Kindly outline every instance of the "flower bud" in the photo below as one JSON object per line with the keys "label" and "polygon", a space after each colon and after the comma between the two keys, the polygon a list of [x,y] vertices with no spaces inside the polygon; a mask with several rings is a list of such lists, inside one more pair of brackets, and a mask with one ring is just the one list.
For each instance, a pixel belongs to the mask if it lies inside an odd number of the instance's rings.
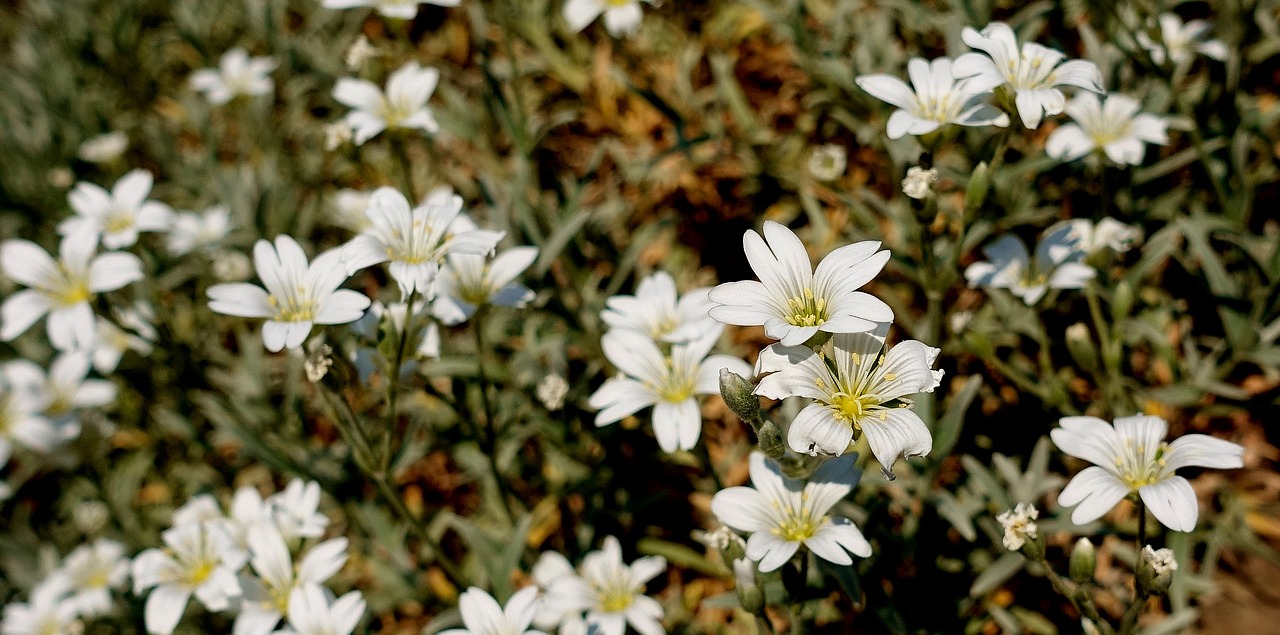
{"label": "flower bud", "polygon": [[1111,307],[1111,314],[1113,322],[1117,323],[1129,316],[1133,306],[1134,298],[1134,290],[1132,285],[1126,280],[1121,280],[1117,285],[1112,297]]}
{"label": "flower bud", "polygon": [[914,199],[923,200],[933,195],[938,176],[937,168],[926,169],[919,166],[912,166],[901,183],[902,190],[908,196]]}
{"label": "flower bud", "polygon": [[1004,529],[1003,545],[1011,551],[1020,551],[1031,560],[1040,561],[1044,559],[1045,547],[1043,535],[1038,531],[1038,526],[1035,521],[1038,517],[1038,511],[1035,506],[1027,503],[1019,503],[1012,509],[999,514],[996,519]]}
{"label": "flower bud", "polygon": [[786,452],[786,445],[781,431],[776,424],[771,421],[765,420],[758,433],[758,441],[760,449],[766,456],[775,460],[782,458]]}
{"label": "flower bud", "polygon": [[1083,323],[1077,323],[1068,327],[1065,331],[1067,347],[1070,354],[1080,367],[1087,370],[1095,369],[1097,365],[1098,353],[1091,334],[1087,326]]}
{"label": "flower bud", "polygon": [[1166,548],[1155,550],[1148,544],[1143,549],[1140,555],[1137,573],[1137,581],[1140,592],[1150,595],[1161,595],[1166,593],[1172,581],[1173,572],[1177,570],[1178,566],[1172,551]]}
{"label": "flower bud", "polygon": [[1093,580],[1096,566],[1096,555],[1095,548],[1087,537],[1081,537],[1076,543],[1070,556],[1069,571],[1071,577],[1076,583],[1083,584]]}
{"label": "flower bud", "polygon": [[990,180],[987,162],[981,162],[976,166],[971,174],[966,188],[964,209],[966,216],[973,214],[983,205],[988,194],[990,185]]}
{"label": "flower bud", "polygon": [[719,375],[719,383],[721,396],[728,407],[742,420],[754,426],[756,421],[761,418],[761,411],[759,399],[754,393],[754,385],[747,379],[731,371],[727,368],[721,368]]}
{"label": "flower bud", "polygon": [[755,614],[759,613],[764,607],[764,597],[756,581],[756,565],[752,560],[744,557],[732,561],[737,593],[743,609],[750,613]]}

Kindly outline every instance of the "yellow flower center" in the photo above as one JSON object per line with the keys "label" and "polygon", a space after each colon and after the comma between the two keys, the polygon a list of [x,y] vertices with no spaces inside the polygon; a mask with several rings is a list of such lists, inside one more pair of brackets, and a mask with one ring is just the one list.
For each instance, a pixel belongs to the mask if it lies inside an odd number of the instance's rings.
{"label": "yellow flower center", "polygon": [[801,296],[793,297],[788,300],[790,315],[785,316],[786,321],[793,326],[803,326],[808,327],[823,325],[827,320],[828,316],[826,312],[827,306],[827,299],[819,297],[815,298],[813,291],[809,288],[805,288]]}
{"label": "yellow flower center", "polygon": [[[770,529],[770,533],[789,542],[802,542],[813,536],[817,531],[828,519],[826,515],[815,518],[809,505],[810,499],[808,492],[801,492],[799,499],[799,506],[783,505],[784,501],[773,500],[773,508],[781,512],[780,517],[775,517],[776,525]],[[793,504],[795,499],[789,499]]]}
{"label": "yellow flower center", "polygon": [[128,230],[134,225],[134,215],[132,211],[127,209],[118,208],[112,210],[107,216],[104,222],[104,233],[116,233]]}
{"label": "yellow flower center", "polygon": [[842,392],[838,392],[831,397],[829,402],[835,413],[835,417],[860,429],[858,421],[869,414],[872,407],[880,405],[880,400],[872,395],[852,395]]}
{"label": "yellow flower center", "polygon": [[215,562],[205,560],[197,563],[189,572],[187,582],[192,586],[197,586],[205,582],[210,576],[215,568]]}
{"label": "yellow flower center", "polygon": [[1133,439],[1125,439],[1125,451],[1113,460],[1122,482],[1132,491],[1136,491],[1142,487],[1159,482],[1165,478],[1163,473],[1167,460],[1166,456],[1168,444],[1162,442],[1158,447],[1153,458],[1149,460],[1146,455],[1147,450],[1146,446],[1134,443]]}
{"label": "yellow flower center", "polygon": [[621,612],[626,610],[633,602],[634,596],[629,589],[619,588],[605,590],[601,592],[599,598],[599,609],[603,612],[608,613]]}
{"label": "yellow flower center", "polygon": [[298,286],[294,295],[282,303],[276,296],[269,296],[268,303],[277,310],[275,319],[285,322],[300,322],[313,320],[315,313],[315,308],[312,302],[308,299],[305,287]]}

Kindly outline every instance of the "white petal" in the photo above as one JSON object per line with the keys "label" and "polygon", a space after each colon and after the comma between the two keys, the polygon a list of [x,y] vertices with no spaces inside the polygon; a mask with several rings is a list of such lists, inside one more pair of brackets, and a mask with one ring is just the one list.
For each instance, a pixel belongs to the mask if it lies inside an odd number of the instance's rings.
{"label": "white petal", "polygon": [[711,501],[711,509],[719,521],[732,528],[740,531],[751,532],[767,531],[772,528],[772,511],[769,500],[756,489],[738,486],[728,488],[717,493]]}
{"label": "white petal", "polygon": [[1072,514],[1071,519],[1078,526],[1094,521],[1102,516],[1127,495],[1128,489],[1113,475],[1099,466],[1090,466],[1075,476],[1060,493],[1058,500],[1059,504],[1065,506],[1078,505]]}
{"label": "white petal", "polygon": [[1139,495],[1155,518],[1167,527],[1176,531],[1189,532],[1194,530],[1198,515],[1198,502],[1193,488],[1185,478],[1178,476],[1173,476],[1157,483],[1144,486],[1139,489]]}
{"label": "white petal", "polygon": [[847,450],[853,435],[852,427],[835,419],[830,410],[819,404],[810,404],[801,411],[792,422],[788,431],[788,445],[796,452],[813,455],[841,455]]}

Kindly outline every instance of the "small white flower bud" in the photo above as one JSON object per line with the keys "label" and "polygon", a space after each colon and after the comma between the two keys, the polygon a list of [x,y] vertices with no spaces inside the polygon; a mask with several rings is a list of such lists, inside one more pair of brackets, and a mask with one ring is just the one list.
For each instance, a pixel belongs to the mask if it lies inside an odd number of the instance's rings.
{"label": "small white flower bud", "polygon": [[549,374],[539,381],[536,388],[536,395],[538,399],[549,411],[554,412],[562,408],[569,389],[569,384],[559,374]]}
{"label": "small white flower bud", "polygon": [[808,170],[813,177],[820,181],[832,181],[844,174],[847,167],[847,153],[844,147],[834,144],[827,144],[815,149],[810,156],[808,163]]}
{"label": "small white flower bud", "polygon": [[1038,516],[1038,511],[1033,505],[1026,503],[1018,503],[1014,509],[1003,512],[997,516],[997,521],[1001,524],[1005,531],[1002,541],[1005,547],[1012,551],[1020,550],[1028,540],[1034,540],[1038,533],[1038,526],[1034,521]]}
{"label": "small white flower bud", "polygon": [[912,166],[901,184],[904,193],[911,198],[922,200],[932,194],[939,174],[935,168],[925,169],[918,166]]}
{"label": "small white flower bud", "polygon": [[377,48],[370,43],[366,36],[360,35],[347,50],[344,59],[346,65],[348,69],[353,71],[357,70],[362,66],[364,62],[378,54]]}

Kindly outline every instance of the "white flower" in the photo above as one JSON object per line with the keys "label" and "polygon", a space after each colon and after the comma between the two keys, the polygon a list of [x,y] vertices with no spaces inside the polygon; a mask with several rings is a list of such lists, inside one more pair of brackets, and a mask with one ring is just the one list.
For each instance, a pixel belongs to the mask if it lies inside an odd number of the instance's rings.
{"label": "white flower", "polygon": [[534,292],[523,285],[514,281],[536,260],[539,250],[535,247],[515,247],[503,251],[490,261],[483,255],[455,253],[448,254],[445,265],[436,279],[436,296],[431,305],[432,313],[446,325],[456,325],[470,319],[481,306],[488,305],[521,308],[534,298]]}
{"label": "white flower", "polygon": [[293,590],[289,603],[288,619],[289,629],[278,631],[276,635],[351,635],[364,613],[366,605],[359,591],[352,591],[335,600],[326,590],[317,585],[306,585]]}
{"label": "white flower", "polygon": [[[43,389],[50,399],[44,413],[52,418],[63,417],[78,409],[99,409],[115,401],[118,391],[115,384],[107,380],[87,378],[91,365],[89,351],[70,351],[59,354],[51,363],[48,375],[44,378]],[[74,434],[69,434],[68,440],[79,434],[77,425]]]}
{"label": "white flower", "polygon": [[364,62],[377,56],[379,52],[377,48],[371,44],[369,40],[365,35],[360,34],[347,50],[344,57],[344,61],[348,69],[354,71],[359,69],[364,63]]}
{"label": "white flower", "polygon": [[0,467],[6,465],[16,446],[22,447],[40,452],[49,452],[63,440],[58,429],[43,413],[51,399],[42,387],[43,372],[31,362],[24,360],[17,360],[0,365]]}
{"label": "white flower", "polygon": [[226,52],[221,58],[218,68],[202,69],[193,73],[189,81],[194,90],[204,93],[207,100],[214,105],[222,105],[239,96],[253,96],[270,94],[275,86],[269,74],[277,67],[277,62],[269,57],[250,57],[243,48],[236,48]]}
{"label": "white flower", "polygon": [[113,372],[116,368],[125,351],[133,350],[144,356],[150,353],[152,349],[152,344],[142,338],[122,330],[105,318],[97,317],[97,330],[92,353],[93,366],[99,373],[106,374]]}
{"label": "white flower", "polygon": [[641,635],[661,635],[665,632],[660,621],[664,612],[657,601],[644,595],[645,583],[667,569],[666,560],[659,556],[641,557],[630,565],[623,564],[621,549],[616,537],[605,537],[602,549],[588,554],[583,559],[578,577],[567,572],[550,584],[545,600],[553,612],[565,616],[566,623],[586,611],[586,623],[599,635],[622,635],[628,624]]}
{"label": "white flower", "polygon": [[1126,224],[1111,218],[1104,218],[1095,224],[1086,219],[1072,219],[1056,223],[1045,232],[1049,235],[1054,235],[1064,228],[1068,228],[1077,241],[1076,247],[1086,254],[1092,254],[1105,249],[1109,249],[1117,253],[1124,253],[1142,239],[1142,231],[1140,227]]}
{"label": "white flower", "polygon": [[927,198],[932,192],[938,178],[938,172],[936,168],[925,169],[919,166],[912,166],[901,183],[903,191],[907,196],[919,200]]}
{"label": "white flower", "polygon": [[231,228],[230,219],[230,210],[224,206],[213,206],[201,213],[186,211],[177,213],[174,217],[166,241],[167,248],[172,255],[183,255],[199,249],[211,247],[227,236]]}
{"label": "white flower", "polygon": [[372,192],[366,192],[345,188],[337,191],[331,201],[330,218],[337,225],[356,233],[363,232],[371,227],[371,221],[366,213],[372,196]]}
{"label": "white flower", "polygon": [[87,162],[101,164],[111,162],[119,158],[127,148],[129,140],[126,134],[120,131],[114,131],[93,137],[81,143],[77,152],[78,157]]}
{"label": "white flower", "polygon": [[133,592],[140,595],[148,589],[152,589],[145,604],[145,624],[150,634],[169,635],[180,620],[192,593],[209,611],[223,611],[231,608],[242,593],[235,574],[244,566],[245,553],[235,547],[232,538],[211,524],[193,524],[177,525],[161,534],[167,549],[148,549],[137,556],[132,563]]}
{"label": "white flower", "polygon": [[338,288],[349,276],[342,264],[340,251],[335,249],[319,254],[309,266],[303,249],[288,235],[276,236],[274,248],[266,239],[255,243],[254,256],[255,267],[266,288],[247,283],[219,284],[209,288],[210,308],[216,312],[235,316],[267,319],[262,336],[266,348],[272,352],[299,347],[310,333],[313,325],[343,324],[358,320],[370,303],[370,299],[356,291]]}
{"label": "white flower", "polygon": [[1161,42],[1154,42],[1146,32],[1138,32],[1136,39],[1141,46],[1149,51],[1152,59],[1157,64],[1163,64],[1167,58],[1176,64],[1189,60],[1193,53],[1197,52],[1217,61],[1225,61],[1229,55],[1228,47],[1221,41],[1216,39],[1205,39],[1212,27],[1208,21],[1196,19],[1185,23],[1174,13],[1165,13],[1158,16],[1158,20]]}
{"label": "white flower", "polygon": [[1038,243],[1034,263],[1021,240],[1011,235],[1005,235],[983,248],[988,261],[974,263],[965,270],[965,277],[970,287],[982,286],[1007,289],[1030,306],[1034,305],[1051,289],[1077,289],[1085,287],[1096,275],[1096,270],[1080,261],[1084,255],[1080,248],[1079,238],[1070,227],[1064,226],[1048,232]]}
{"label": "white flower", "polygon": [[723,327],[718,327],[687,343],[673,345],[669,355],[665,355],[651,339],[635,331],[619,329],[608,332],[602,337],[602,347],[606,357],[623,375],[609,379],[588,399],[589,406],[599,410],[594,423],[599,427],[618,421],[646,407],[653,406],[652,423],[660,447],[667,452],[693,449],[699,438],[703,426],[696,394],[719,394],[719,372],[723,367],[741,375],[751,375],[750,367],[740,359],[725,355],[706,356],[721,334]]}
{"label": "white flower", "polygon": [[67,595],[70,589],[66,580],[55,575],[33,588],[29,603],[14,603],[4,607],[3,619],[0,623],[0,632],[4,635],[79,635],[83,630],[83,625],[77,618],[77,603]]}
{"label": "white flower", "polygon": [[1170,443],[1163,442],[1168,424],[1160,417],[1139,415],[1115,419],[1114,426],[1096,417],[1078,416],[1061,418],[1060,427],[1051,431],[1051,439],[1063,452],[1094,464],[1073,477],[1058,497],[1062,506],[1078,505],[1071,516],[1073,523],[1084,524],[1099,518],[1127,495],[1137,494],[1158,521],[1173,530],[1188,532],[1194,529],[1198,514],[1197,498],[1189,482],[1174,473],[1177,468],[1192,466],[1226,469],[1242,467],[1243,446],[1207,435],[1197,434],[1184,435]]}
{"label": "white flower", "polygon": [[112,250],[135,245],[140,231],[165,231],[171,222],[172,211],[166,204],[148,200],[154,181],[153,176],[145,170],[135,169],[120,178],[109,193],[100,186],[85,182],[78,183],[68,195],[68,201],[77,215],[65,220],[58,225],[59,234],[67,236],[89,232],[100,235],[103,247]]}
{"label": "white flower", "polygon": [[548,410],[553,412],[561,409],[569,390],[569,385],[564,378],[556,374],[549,374],[539,381],[535,390],[536,397]]}
{"label": "white flower", "polygon": [[754,487],[736,486],[720,491],[712,498],[711,509],[720,521],[733,528],[751,534],[747,541],[746,556],[759,562],[760,572],[774,571],[790,560],[802,544],[823,559],[839,565],[852,564],[850,553],[862,557],[871,556],[871,547],[856,526],[848,519],[829,515],[831,508],[850,493],[860,473],[853,465],[854,455],[825,462],[808,480],[784,477],[776,463],[757,451],[750,455],[750,476]]}
{"label": "white flower", "polygon": [[847,166],[847,152],[844,147],[836,144],[825,144],[813,150],[810,155],[807,166],[810,174],[819,181],[833,181],[845,173]]}
{"label": "white flower", "polygon": [[908,74],[912,83],[911,87],[896,77],[884,73],[857,77],[856,84],[870,94],[897,107],[888,120],[886,132],[890,139],[898,139],[905,135],[923,135],[933,132],[946,125],[979,126],[995,125],[1002,128],[1009,124],[1009,116],[985,102],[989,95],[990,87],[983,86],[975,87],[973,82],[962,80],[957,82],[952,73],[952,61],[948,58],[940,58],[929,61],[915,57],[908,62]]}
{"label": "white flower", "polygon": [[1045,150],[1050,157],[1063,161],[1071,161],[1099,150],[1117,164],[1139,165],[1143,161],[1146,143],[1164,145],[1168,144],[1167,121],[1154,115],[1139,112],[1140,104],[1134,99],[1118,94],[1109,95],[1103,103],[1093,93],[1079,93],[1066,105],[1065,111],[1075,122],[1062,125],[1054,130],[1046,141]]}
{"label": "white flower", "polygon": [[933,391],[941,382],[942,372],[931,368],[940,351],[915,340],[906,340],[886,349],[887,326],[874,333],[836,334],[820,354],[806,347],[771,346],[762,351],[757,362],[757,374],[764,374],[754,393],[775,399],[796,396],[814,399],[793,419],[788,432],[788,443],[794,451],[816,455],[840,455],[846,452],[857,429],[867,437],[872,451],[887,478],[893,478],[892,469],[898,457],[924,456],[932,448],[932,439],[923,421],[910,408],[910,395]]}
{"label": "white flower", "polygon": [[328,518],[318,511],[320,499],[320,486],[316,481],[304,482],[299,479],[293,479],[284,490],[273,495],[267,499],[276,526],[287,541],[292,541],[299,538],[315,538],[322,535],[329,522]]}
{"label": "white flower", "polygon": [[1004,530],[1002,541],[1006,549],[1013,551],[1021,549],[1028,539],[1034,540],[1038,533],[1038,525],[1034,522],[1038,517],[1038,511],[1036,507],[1028,503],[1018,503],[1015,508],[1001,513],[996,518]]}
{"label": "white flower", "polygon": [[273,521],[272,508],[261,496],[257,489],[251,486],[245,486],[237,489],[233,496],[229,514],[223,517],[219,511],[217,516],[205,519],[220,526],[226,533],[232,537],[238,547],[246,550],[250,548],[249,532],[256,526]]}
{"label": "white flower", "polygon": [[428,4],[446,7],[452,7],[460,5],[460,0],[324,0],[323,7],[333,9],[342,9],[364,7],[374,8],[385,17],[408,20],[415,18],[421,4]]}
{"label": "white flower", "polygon": [[1158,576],[1172,573],[1178,569],[1178,565],[1176,559],[1172,550],[1167,548],[1155,549],[1149,545],[1144,545],[1142,552],[1142,559],[1146,561],[1151,568],[1154,575]]}
{"label": "white flower", "polygon": [[452,226],[462,207],[462,198],[446,190],[429,197],[423,204],[411,210],[407,199],[393,188],[383,187],[373,193],[366,213],[372,225],[341,248],[348,275],[367,267],[389,261],[390,276],[396,280],[406,301],[414,291],[429,299],[434,295],[434,282],[442,262],[447,254],[458,253],[484,255],[492,252],[505,233],[496,231],[476,230],[453,233]]}
{"label": "white flower", "polygon": [[438,82],[439,74],[435,68],[423,68],[416,62],[409,62],[391,74],[388,79],[385,93],[374,84],[366,80],[347,78],[338,79],[332,94],[335,100],[354,109],[343,118],[353,131],[355,144],[360,145],[387,129],[420,129],[431,135],[438,131],[438,124],[427,103]]}
{"label": "white flower", "polygon": [[70,552],[56,574],[65,578],[72,592],[70,600],[75,603],[79,615],[90,617],[107,613],[111,610],[112,602],[111,591],[121,589],[127,581],[129,570],[129,561],[125,554],[125,547],[120,543],[107,539],[99,538],[92,543],[78,546]]}
{"label": "white flower", "polygon": [[842,247],[828,254],[814,272],[804,245],[789,228],[772,221],[765,221],[763,238],[751,229],[744,234],[744,248],[749,264],[760,280],[723,283],[711,290],[708,298],[717,305],[710,309],[710,316],[721,323],[748,326],[763,325],[767,336],[789,346],[802,344],[818,332],[839,333],[866,331],[893,320],[893,312],[884,302],[866,293],[855,291],[874,277],[891,257],[888,250],[879,250],[879,241],[863,241]]}
{"label": "white flower", "polygon": [[217,523],[224,519],[223,514],[217,500],[210,494],[200,494],[192,497],[172,514],[171,523],[174,527],[191,524],[200,524]]}
{"label": "white flower", "polygon": [[985,92],[1007,84],[1015,93],[1016,109],[1026,128],[1036,129],[1045,115],[1061,114],[1065,105],[1065,97],[1058,86],[1074,86],[1098,93],[1104,93],[1100,71],[1094,63],[1081,60],[1062,61],[1065,57],[1062,53],[1033,42],[1024,43],[1020,48],[1010,26],[1000,22],[992,22],[980,32],[967,26],[962,31],[962,39],[968,45],[985,53],[968,53],[954,60],[951,70],[956,78],[969,79],[968,89],[977,92]]}
{"label": "white flower", "polygon": [[509,599],[505,608],[486,592],[476,587],[470,587],[459,597],[459,609],[466,628],[445,630],[440,635],[541,635],[542,631],[529,629],[539,600],[537,587],[528,587],[517,592]]}
{"label": "white flower", "polygon": [[718,324],[707,314],[713,305],[709,298],[710,288],[699,288],[691,290],[677,298],[676,284],[671,275],[663,271],[657,271],[639,282],[635,295],[616,295],[606,299],[606,309],[601,312],[601,319],[612,329],[627,329],[641,333],[654,340],[669,343],[684,343],[698,338],[710,331],[718,328]]}
{"label": "white flower", "polygon": [[239,580],[243,593],[240,612],[235,621],[232,635],[267,635],[273,632],[280,619],[288,615],[294,590],[309,585],[320,585],[338,572],[347,560],[347,541],[344,537],[328,540],[309,549],[295,567],[289,548],[278,529],[268,524],[259,524],[250,529],[248,542],[251,554],[249,563],[257,577],[241,574]]}
{"label": "white flower", "polygon": [[603,13],[606,29],[612,37],[633,37],[639,30],[643,15],[640,5],[640,0],[567,0],[563,9],[564,17],[572,32],[580,32]]}

